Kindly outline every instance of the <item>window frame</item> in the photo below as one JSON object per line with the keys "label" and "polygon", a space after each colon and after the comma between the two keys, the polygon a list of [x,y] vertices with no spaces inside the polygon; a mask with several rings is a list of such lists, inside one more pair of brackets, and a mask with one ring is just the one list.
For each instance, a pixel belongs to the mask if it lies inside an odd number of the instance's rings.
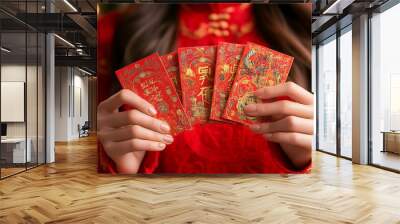
{"label": "window frame", "polygon": [[[353,158],[342,155],[341,150],[341,129],[340,106],[341,100],[340,93],[341,72],[340,61],[340,37],[348,32],[352,32],[352,23],[350,23],[343,27],[344,28],[339,29],[333,34],[326,38],[320,41],[316,45],[316,94],[316,120],[317,118],[316,127],[316,151],[322,152],[331,155],[346,159],[347,160],[351,160]],[[330,152],[326,150],[320,148],[319,137],[319,108],[318,104],[320,97],[319,69],[320,63],[319,54],[319,50],[321,43],[330,41],[336,41],[336,101],[336,149],[335,153]]]}

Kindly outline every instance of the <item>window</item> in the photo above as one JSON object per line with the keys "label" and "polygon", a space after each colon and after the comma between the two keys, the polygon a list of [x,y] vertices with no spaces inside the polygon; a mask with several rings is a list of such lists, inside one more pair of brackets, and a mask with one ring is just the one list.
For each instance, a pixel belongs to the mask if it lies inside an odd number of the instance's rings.
{"label": "window", "polygon": [[317,69],[318,75],[317,91],[318,97],[317,96],[318,104],[318,119],[317,123],[318,127],[318,134],[317,144],[318,149],[324,151],[332,153],[336,153],[336,75],[336,36],[333,36],[321,44],[320,44],[317,51],[318,63]]}
{"label": "window", "polygon": [[370,160],[373,164],[386,167],[391,169],[400,170],[400,102],[399,98],[400,94],[400,66],[398,54],[400,51],[400,33],[396,28],[400,19],[400,3],[381,13],[374,14],[371,20],[371,81],[370,85],[371,89],[370,105],[370,119],[371,123],[370,128],[370,135],[372,143],[370,156]]}
{"label": "window", "polygon": [[352,158],[352,34],[351,25],[341,32],[340,41],[340,154],[345,157]]}

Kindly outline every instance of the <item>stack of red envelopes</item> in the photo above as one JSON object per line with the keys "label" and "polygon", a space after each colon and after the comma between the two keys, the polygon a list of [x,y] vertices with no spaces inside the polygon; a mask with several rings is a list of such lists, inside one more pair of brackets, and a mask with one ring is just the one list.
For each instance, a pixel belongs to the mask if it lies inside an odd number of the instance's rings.
{"label": "stack of red envelopes", "polygon": [[176,52],[161,56],[156,53],[117,70],[116,74],[123,88],[130,89],[156,107],[158,118],[167,122],[172,127],[172,133],[176,134],[191,127],[191,125],[205,123],[210,120],[224,122],[250,124],[261,122],[259,118],[246,116],[243,110],[246,105],[261,101],[254,96],[254,90],[267,86],[272,86],[285,82],[293,62],[294,58],[266,47],[251,43],[245,45],[226,43],[220,43],[216,46],[205,46],[181,48]]}

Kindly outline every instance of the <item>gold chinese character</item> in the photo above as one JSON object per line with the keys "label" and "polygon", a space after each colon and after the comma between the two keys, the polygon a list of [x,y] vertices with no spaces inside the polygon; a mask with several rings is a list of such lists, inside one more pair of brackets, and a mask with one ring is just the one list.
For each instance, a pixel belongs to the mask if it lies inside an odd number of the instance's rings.
{"label": "gold chinese character", "polygon": [[203,102],[203,105],[205,105],[205,103],[210,103],[209,100],[211,99],[212,93],[212,88],[208,87],[201,87],[200,90],[200,92],[196,95],[201,97],[201,101]]}
{"label": "gold chinese character", "polygon": [[192,69],[190,68],[188,68],[185,73],[186,76],[190,77],[194,77],[194,74]]}
{"label": "gold chinese character", "polygon": [[208,79],[209,74],[210,70],[209,66],[200,66],[202,67],[198,67],[198,72],[200,75],[199,80],[200,80],[202,85],[203,85],[205,80]]}

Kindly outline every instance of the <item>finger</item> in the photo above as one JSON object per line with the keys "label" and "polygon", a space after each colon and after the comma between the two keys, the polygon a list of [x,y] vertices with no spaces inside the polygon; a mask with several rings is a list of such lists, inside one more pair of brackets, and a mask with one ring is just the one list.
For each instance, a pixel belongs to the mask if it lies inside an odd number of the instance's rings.
{"label": "finger", "polygon": [[291,101],[287,100],[280,100],[275,102],[267,103],[249,104],[244,108],[244,112],[249,116],[268,116],[277,115],[296,116],[304,118],[313,119],[313,107],[309,105],[306,105]]}
{"label": "finger", "polygon": [[167,133],[171,130],[167,123],[136,110],[129,110],[123,112],[115,113],[108,115],[101,119],[101,128],[105,128],[109,127],[114,128],[119,128],[125,126],[134,125],[138,125],[157,132],[163,133]]}
{"label": "finger", "polygon": [[99,104],[98,108],[98,112],[101,113],[107,113],[113,112],[123,105],[128,105],[140,111],[149,115],[154,116],[157,112],[153,105],[152,105],[148,102],[133,92],[127,89],[122,89],[122,90],[105,100]]}
{"label": "finger", "polygon": [[103,146],[114,153],[118,152],[118,154],[123,154],[131,152],[140,151],[161,151],[165,149],[166,145],[165,143],[158,142],[154,141],[135,138],[136,139],[125,140],[127,141],[115,142],[106,142]]}
{"label": "finger", "polygon": [[313,129],[314,127],[313,120],[307,119],[302,118],[294,116],[287,116],[277,121],[251,125],[250,128],[254,131],[260,133],[284,132],[295,132],[307,134],[313,134]]}
{"label": "finger", "polygon": [[117,129],[115,129],[99,132],[98,135],[100,138],[109,141],[117,142],[124,141],[136,138],[155,141],[160,142],[167,144],[171,144],[173,141],[173,137],[170,135],[166,134],[162,134],[148,129],[138,125],[129,125],[131,126],[127,126]]}
{"label": "finger", "polygon": [[295,167],[299,169],[303,169],[308,165],[309,165],[312,159],[311,152],[312,148],[310,147],[304,148],[293,145],[285,144],[280,144],[280,145],[282,149],[286,154],[291,154],[290,159],[292,163]]}
{"label": "finger", "polygon": [[289,132],[276,132],[272,133],[268,133],[263,135],[267,140],[278,143],[283,144],[293,145],[304,148],[310,148],[312,145],[312,135],[305,134],[301,133]]}
{"label": "finger", "polygon": [[281,96],[287,96],[291,99],[302,104],[311,105],[312,105],[314,101],[313,94],[306,90],[300,86],[292,82],[288,82],[274,86],[259,88],[255,93],[256,96],[261,99],[272,99]]}

